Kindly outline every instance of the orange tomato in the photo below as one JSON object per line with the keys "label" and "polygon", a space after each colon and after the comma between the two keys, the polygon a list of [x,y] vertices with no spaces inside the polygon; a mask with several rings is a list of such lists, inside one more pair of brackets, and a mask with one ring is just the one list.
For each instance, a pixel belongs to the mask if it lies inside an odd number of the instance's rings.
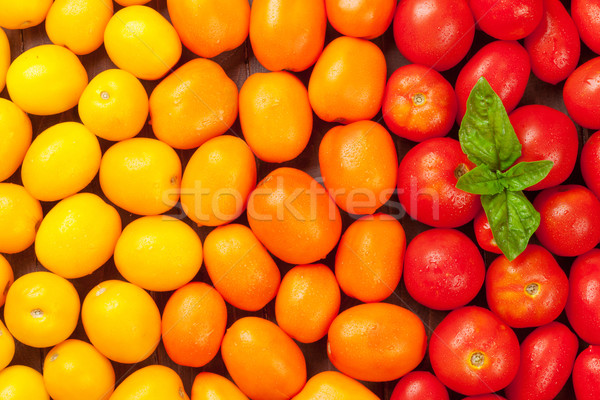
{"label": "orange tomato", "polygon": [[273,171],[259,183],[249,198],[247,213],[249,223],[252,230],[269,251],[282,260],[292,264],[308,264],[326,257],[338,242],[341,232],[341,217],[337,207],[324,188],[314,179],[303,171],[292,168],[280,168]]}
{"label": "orange tomato", "polygon": [[259,62],[270,71],[288,70],[293,71],[303,71],[313,65],[321,53],[324,45],[327,21],[324,0],[253,0],[251,9],[249,33],[250,40],[254,54]]}
{"label": "orange tomato", "polygon": [[275,313],[278,325],[291,337],[303,343],[311,343],[319,340],[325,336],[332,321],[338,314],[341,300],[340,291],[335,276],[329,267],[322,264],[295,266],[286,274],[281,283],[275,302]]}
{"label": "orange tomato", "polygon": [[383,126],[373,121],[359,121],[345,126],[337,126],[328,131],[322,139],[319,149],[319,163],[325,186],[339,207],[351,214],[372,214],[382,205],[387,202],[395,190],[398,166],[398,161],[395,146],[391,136]]}
{"label": "orange tomato", "polygon": [[360,120],[368,120],[373,118],[381,108],[386,81],[386,62],[383,52],[373,43],[366,40],[342,36],[329,43],[316,63],[309,81],[308,90],[310,102],[314,111],[321,119],[331,122],[351,123]]}
{"label": "orange tomato", "polygon": [[191,396],[191,400],[248,400],[248,398],[228,379],[220,375],[208,372],[201,372],[195,377],[192,387]]}
{"label": "orange tomato", "polygon": [[304,356],[298,345],[275,324],[265,319],[254,317],[245,317],[236,321],[228,330],[224,337],[221,349],[223,360],[228,371],[236,384],[247,396],[254,400],[288,400],[299,392],[306,382],[306,365]]}
{"label": "orange tomato", "polygon": [[308,96],[307,90],[301,81],[292,74],[285,72],[273,72],[271,73],[256,73],[248,77],[241,88],[239,98],[239,111],[241,127],[246,141],[257,157],[264,161],[278,163],[294,159],[304,150],[310,138],[313,125],[313,115]]}
{"label": "orange tomato", "polygon": [[201,57],[210,58],[214,57],[225,51],[231,50],[243,44],[249,33],[250,7],[248,0],[228,0],[225,7],[222,2],[211,0],[167,0],[167,7],[174,27],[185,46]]}
{"label": "orange tomato", "polygon": [[402,275],[404,257],[406,249],[406,238],[404,230],[399,221],[389,215],[381,213],[364,217],[351,224],[343,234],[337,251],[335,263],[335,273],[341,289],[349,296],[356,298],[364,302],[371,302],[382,301],[391,295],[399,283]]}
{"label": "orange tomato", "polygon": [[324,399],[347,400],[381,400],[377,396],[359,382],[343,374],[336,371],[324,371],[313,376],[306,384],[300,393],[291,400],[307,400]]}
{"label": "orange tomato", "polygon": [[201,282],[192,282],[180,288],[172,294],[165,306],[162,318],[162,339],[167,353],[172,360],[180,365],[195,367],[202,367],[212,360],[218,352],[225,331],[227,320],[227,309],[222,297],[213,287]]}
{"label": "orange tomato", "polygon": [[238,308],[249,311],[256,311],[262,308],[276,296],[280,281],[280,271],[270,255],[249,228],[243,225],[231,224],[214,229],[209,233],[204,242],[204,260],[207,271],[215,287],[228,303]]}
{"label": "orange tomato", "polygon": [[425,354],[427,342],[424,326],[418,316],[406,309],[396,305],[385,303],[372,303],[359,305],[348,309],[338,315],[331,325],[328,333],[327,352],[330,360],[337,369],[354,379],[377,382],[395,380],[412,370],[421,362]]}
{"label": "orange tomato", "polygon": [[325,0],[327,16],[330,23],[336,30],[344,35],[368,39],[372,39],[381,35],[385,32],[392,22],[396,6],[397,0],[355,0],[351,1],[343,0]]}

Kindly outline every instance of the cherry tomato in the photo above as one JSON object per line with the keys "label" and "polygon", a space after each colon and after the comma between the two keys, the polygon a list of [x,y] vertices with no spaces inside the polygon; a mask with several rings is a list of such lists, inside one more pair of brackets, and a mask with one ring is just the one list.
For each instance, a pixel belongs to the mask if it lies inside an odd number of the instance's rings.
{"label": "cherry tomato", "polygon": [[422,371],[413,371],[401,378],[396,385],[389,400],[421,400],[425,399],[430,400],[448,400],[449,398],[448,392],[444,385],[432,374],[430,372]]}
{"label": "cherry tomato", "polygon": [[474,85],[480,77],[484,76],[492,88],[501,99],[506,109],[509,113],[517,106],[525,91],[530,73],[530,62],[528,52],[516,41],[494,41],[481,48],[464,66],[458,75],[455,87],[458,100],[458,107],[457,122],[461,122],[465,112],[467,99]]}
{"label": "cherry tomato", "polygon": [[462,151],[458,141],[450,138],[433,138],[418,144],[409,150],[400,163],[398,174],[398,193],[400,203],[412,218],[434,227],[451,228],[461,226],[472,220],[481,208],[479,196],[468,193],[456,188],[458,177],[475,167]]}
{"label": "cherry tomato", "polygon": [[490,227],[488,218],[483,209],[481,209],[475,217],[474,222],[474,229],[477,242],[481,248],[489,252],[498,254],[502,254],[494,238]]}
{"label": "cherry tomato", "polygon": [[600,3],[596,0],[571,0],[571,14],[583,42],[595,53],[600,54],[600,35],[597,33],[600,32]]}
{"label": "cherry tomato", "polygon": [[538,25],[542,19],[543,11],[543,0],[469,0],[469,4],[479,28],[489,35],[497,39],[506,40],[515,40],[523,38],[529,35]]}
{"label": "cherry tomato", "polygon": [[535,198],[533,204],[535,208],[540,214],[540,224],[535,234],[541,244],[553,253],[560,256],[578,256],[594,248],[600,241],[600,202],[590,190],[580,185],[560,185],[541,191]]}
{"label": "cherry tomato", "polygon": [[569,294],[566,306],[566,313],[569,321],[572,327],[580,338],[590,344],[596,345],[600,345],[600,249],[594,249],[576,258],[571,268],[569,278]]}
{"label": "cherry tomato", "polygon": [[449,313],[435,329],[430,341],[429,352],[431,364],[436,375],[448,388],[467,396],[490,393],[503,389],[513,380],[519,367],[520,358],[519,343],[513,330],[490,311],[481,307],[471,306],[457,309]]}
{"label": "cherry tomato", "polygon": [[591,129],[600,129],[600,57],[596,57],[578,67],[567,79],[563,88],[563,99],[567,110],[572,119],[581,126]]}
{"label": "cherry tomato", "polygon": [[446,136],[454,124],[457,110],[457,102],[453,87],[442,75],[428,67],[416,64],[410,64],[397,69],[388,80],[385,91],[382,110],[385,123],[392,132],[399,136],[412,141],[419,142],[430,138]]}
{"label": "cherry tomato", "polygon": [[596,131],[587,141],[584,145],[582,150],[580,162],[581,170],[584,181],[590,190],[595,193],[596,196],[600,198],[600,131]]}
{"label": "cherry tomato", "polygon": [[572,376],[573,376],[573,384],[577,400],[596,400],[600,398],[600,346],[596,346],[592,345],[579,354],[574,364]]}
{"label": "cherry tomato", "polygon": [[428,66],[438,71],[445,71],[456,65],[465,57],[473,42],[474,36],[474,20],[466,0],[404,0],[399,2],[395,14],[393,27],[395,42],[401,54],[411,62]]}
{"label": "cherry tomato", "polygon": [[511,123],[522,146],[522,156],[514,162],[546,160],[553,161],[554,165],[548,175],[541,181],[525,190],[540,190],[561,184],[569,177],[574,168],[578,153],[578,134],[575,126],[568,116],[558,110],[542,105],[527,105],[516,109],[509,115]]}
{"label": "cherry tomato", "polygon": [[462,232],[452,229],[430,229],[419,234],[408,245],[404,262],[404,280],[408,293],[419,303],[436,310],[448,310],[463,306],[470,302],[477,294],[483,285],[485,277],[485,264],[477,246]]}

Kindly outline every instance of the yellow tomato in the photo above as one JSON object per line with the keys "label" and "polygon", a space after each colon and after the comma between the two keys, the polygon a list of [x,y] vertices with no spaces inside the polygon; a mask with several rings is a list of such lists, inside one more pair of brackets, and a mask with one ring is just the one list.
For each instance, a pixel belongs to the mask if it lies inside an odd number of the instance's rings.
{"label": "yellow tomato", "polygon": [[15,351],[15,345],[14,340],[11,334],[2,322],[0,320],[0,370],[4,369],[9,365],[13,358]]}
{"label": "yellow tomato", "polygon": [[42,376],[39,372],[27,366],[19,365],[14,365],[0,371],[0,400],[51,400],[45,388]]}
{"label": "yellow tomato", "polygon": [[115,2],[122,6],[126,7],[127,6],[138,5],[142,5],[147,3],[151,0],[115,0]]}
{"label": "yellow tomato", "polygon": [[145,125],[149,110],[148,96],[141,82],[129,72],[118,69],[110,69],[102,72],[92,79],[80,97],[78,108],[79,115],[84,125],[93,133],[106,140],[117,141],[128,139],[137,135]]}
{"label": "yellow tomato", "polygon": [[41,206],[38,200],[31,196],[22,186],[9,183],[0,183],[0,252],[5,253],[17,253],[27,249],[30,245],[34,243],[36,231],[43,215]]}
{"label": "yellow tomato", "polygon": [[9,263],[4,256],[0,255],[0,307],[4,304],[6,299],[6,295],[10,287],[14,281],[14,274],[12,269]]}
{"label": "yellow tomato", "polygon": [[15,338],[28,346],[41,348],[53,346],[67,339],[73,332],[78,322],[80,307],[80,301],[77,291],[69,281],[53,273],[41,271],[26,274],[17,279],[11,286],[7,295],[4,312],[6,325]]}
{"label": "yellow tomato", "polygon": [[109,360],[90,344],[76,339],[71,339],[63,342],[54,347],[46,356],[43,367],[43,377],[46,388],[53,400],[107,400],[113,392],[115,381],[115,375],[113,367]]}
{"label": "yellow tomato", "polygon": [[0,181],[6,180],[16,171],[21,164],[32,139],[32,126],[29,117],[18,107],[13,103],[6,99],[0,98],[0,161]]}
{"label": "yellow tomato", "polygon": [[10,45],[6,34],[2,28],[0,28],[0,93],[4,89],[7,71],[9,67],[11,60],[10,49]]}
{"label": "yellow tomato", "polygon": [[0,26],[9,29],[24,29],[38,25],[43,22],[52,4],[53,0],[29,0],[25,1],[21,0],[17,1],[13,0],[0,0],[0,10],[3,10],[0,14]]}
{"label": "yellow tomato", "polygon": [[35,241],[35,252],[40,263],[49,270],[67,279],[77,278],[90,274],[107,262],[112,255],[117,241],[121,232],[121,219],[115,208],[105,202],[95,194],[87,193],[79,193],[63,200],[50,210],[41,223]]}
{"label": "yellow tomato", "polygon": [[170,368],[160,365],[150,365],[136,371],[126,378],[116,389],[110,399],[111,400],[190,400],[185,392],[182,381],[178,374]]}
{"label": "yellow tomato", "polygon": [[181,56],[182,48],[181,42],[177,33],[171,24],[157,11],[147,6],[133,5],[122,9],[115,13],[106,27],[104,35],[105,48],[111,60],[121,69],[128,71],[140,79],[155,80],[165,75],[177,62]]}
{"label": "yellow tomato", "polygon": [[249,400],[234,383],[220,375],[208,372],[201,372],[196,377],[193,383],[191,394],[191,400]]}
{"label": "yellow tomato", "polygon": [[10,66],[7,73],[6,82],[9,94],[14,103],[29,114],[44,115],[50,115],[64,112],[76,106],[80,96],[88,82],[87,72],[76,55],[64,47],[55,45],[42,45],[30,49],[18,56]]}
{"label": "yellow tomato", "polygon": [[55,0],[47,15],[45,25],[48,36],[54,44],[65,46],[76,54],[81,55],[89,54],[100,47],[103,42],[105,28],[113,14],[113,5],[112,0]]}
{"label": "yellow tomato", "polygon": [[159,310],[151,296],[145,291],[137,286],[127,282],[116,280],[111,280],[100,283],[89,292],[84,300],[82,308],[82,320],[85,331],[92,344],[105,356],[114,361],[122,363],[138,363],[149,357],[157,347],[161,336],[161,319]]}
{"label": "yellow tomato", "polygon": [[101,161],[99,177],[102,190],[109,200],[125,210],[138,215],[159,215],[169,210],[178,202],[182,171],[180,160],[176,152],[168,145],[155,139],[145,138],[133,138],[115,144],[106,151]]}
{"label": "yellow tomato", "polygon": [[306,400],[321,399],[325,398],[339,400],[381,400],[374,393],[357,381],[337,371],[324,371],[313,376],[306,384],[300,393],[299,393],[291,400]]}
{"label": "yellow tomato", "polygon": [[21,174],[24,187],[37,199],[43,201],[54,201],[63,199],[78,192],[86,187],[93,179],[98,172],[102,155],[98,139],[83,125],[76,122],[64,122],[53,126],[45,130],[35,138],[24,157]]}

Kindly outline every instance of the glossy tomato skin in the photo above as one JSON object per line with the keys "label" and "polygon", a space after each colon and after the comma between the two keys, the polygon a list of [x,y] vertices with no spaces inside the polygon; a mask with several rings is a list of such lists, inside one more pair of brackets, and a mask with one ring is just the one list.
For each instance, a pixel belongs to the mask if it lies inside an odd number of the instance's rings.
{"label": "glossy tomato skin", "polygon": [[600,249],[593,249],[587,253],[577,257],[572,265],[569,276],[569,295],[566,306],[566,313],[572,327],[580,338],[589,344],[600,345]]}
{"label": "glossy tomato skin", "polygon": [[564,308],[567,301],[569,285],[567,276],[549,251],[538,245],[530,244],[518,257],[511,261],[502,255],[495,259],[488,268],[486,278],[486,295],[489,308],[511,327],[516,328],[537,327],[551,322],[557,318]]}
{"label": "glossy tomato skin", "polygon": [[487,394],[483,395],[466,397],[461,400],[507,400],[503,397],[495,394]]}
{"label": "glossy tomato skin", "polygon": [[529,35],[539,24],[542,19],[543,11],[543,0],[469,0],[469,4],[479,28],[489,35],[497,39],[504,40],[514,40],[521,39]]}
{"label": "glossy tomato skin", "polygon": [[570,185],[561,185],[546,189],[540,192],[534,200],[533,205],[540,214],[540,224],[535,234],[541,244],[553,253],[560,256],[567,256],[571,257],[580,255],[594,248],[600,241],[600,201],[590,190],[583,186],[574,184]]}
{"label": "glossy tomato skin", "polygon": [[600,199],[600,131],[596,131],[585,143],[581,154],[580,165],[583,178],[588,188]]}
{"label": "glossy tomato skin", "polygon": [[510,121],[522,146],[522,155],[514,163],[544,160],[551,160],[554,164],[552,169],[544,179],[525,190],[542,190],[562,183],[569,177],[574,168],[578,154],[579,142],[577,130],[574,124],[568,116],[559,111],[544,105],[527,105],[516,109],[509,115]]}
{"label": "glossy tomato skin", "polygon": [[481,48],[464,66],[458,75],[455,87],[458,103],[457,121],[459,125],[465,113],[467,99],[474,85],[481,76],[485,77],[492,88],[501,99],[508,113],[516,107],[525,92],[530,73],[530,62],[528,52],[516,41],[494,41]]}
{"label": "glossy tomato skin", "polygon": [[466,0],[403,0],[397,5],[393,27],[395,42],[401,54],[411,62],[428,66],[438,71],[445,71],[456,65],[465,57],[473,42],[474,34],[474,20]]}
{"label": "glossy tomato skin", "polygon": [[476,245],[463,233],[454,229],[430,229],[419,234],[408,245],[404,262],[404,280],[408,293],[419,303],[436,310],[450,310],[466,305],[475,297],[483,285],[485,277],[485,265],[482,257]]}
{"label": "glossy tomato skin", "polygon": [[448,392],[444,385],[432,374],[430,372],[422,371],[413,371],[401,378],[396,385],[391,395],[390,400],[421,400],[425,399],[430,400],[448,400],[449,396]]}
{"label": "glossy tomato skin", "polygon": [[542,21],[532,33],[525,38],[524,44],[530,56],[532,72],[542,81],[555,84],[566,79],[578,64],[580,53],[580,41],[578,31],[571,17],[560,0],[544,0],[544,15]]}
{"label": "glossy tomato skin", "polygon": [[591,129],[600,129],[600,57],[597,57],[579,66],[567,79],[563,88],[563,99],[567,110],[572,119],[581,126]]}
{"label": "glossy tomato skin", "polygon": [[577,355],[579,342],[577,336],[566,326],[558,322],[551,323],[537,328],[525,338],[521,345],[521,361],[519,369],[515,378],[505,390],[508,400],[529,400],[533,399],[544,400],[551,400],[555,398],[567,381],[571,373],[575,359]]}
{"label": "glossy tomato skin", "polygon": [[516,375],[520,360],[519,343],[513,330],[490,311],[479,306],[470,306],[457,309],[449,313],[435,329],[430,341],[429,351],[430,359],[435,375],[450,389],[467,396],[471,396],[499,391],[508,385]]}
{"label": "glossy tomato skin", "polygon": [[456,188],[457,177],[475,167],[462,151],[458,141],[450,138],[433,138],[420,143],[411,149],[400,162],[398,173],[398,193],[400,202],[409,215],[414,219],[434,227],[451,228],[461,226],[471,221],[481,208],[479,196],[467,193]]}
{"label": "glossy tomato skin", "polygon": [[597,54],[600,54],[600,35],[597,34],[600,32],[600,3],[596,0],[571,0],[571,14],[582,40],[591,50]]}
{"label": "glossy tomato skin", "polygon": [[399,136],[412,141],[420,142],[430,138],[446,136],[454,124],[457,110],[457,102],[454,88],[442,75],[428,67],[417,64],[410,64],[398,68],[391,76],[387,83],[383,101],[382,112],[385,123],[392,132]]}
{"label": "glossy tomato skin", "polygon": [[574,364],[573,371],[573,384],[577,400],[597,400],[600,396],[600,346],[596,346],[592,345],[579,354]]}
{"label": "glossy tomato skin", "polygon": [[477,214],[474,219],[474,230],[476,239],[479,246],[484,250],[497,254],[502,254],[493,236],[486,213],[482,208]]}

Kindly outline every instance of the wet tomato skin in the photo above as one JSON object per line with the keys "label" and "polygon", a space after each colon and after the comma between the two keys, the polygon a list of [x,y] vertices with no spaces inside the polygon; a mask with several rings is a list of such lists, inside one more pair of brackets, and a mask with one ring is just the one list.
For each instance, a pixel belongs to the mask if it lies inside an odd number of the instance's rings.
{"label": "wet tomato skin", "polygon": [[521,345],[521,361],[518,373],[515,378],[505,390],[508,400],[528,400],[532,399],[551,400],[556,397],[569,378],[578,350],[579,343],[576,335],[566,326],[558,322],[551,323],[537,328],[525,338]]}
{"label": "wet tomato skin", "polygon": [[581,65],[572,72],[565,82],[563,89],[563,99],[568,113],[576,123],[586,128],[593,129],[600,129],[600,56],[588,61]]}
{"label": "wet tomato skin", "polygon": [[529,35],[539,24],[542,19],[543,11],[543,0],[469,0],[469,4],[479,28],[486,33],[494,38],[504,40],[514,40],[521,39]]}
{"label": "wet tomato skin", "polygon": [[596,400],[600,398],[600,346],[591,345],[582,352],[580,353],[575,362],[573,369],[573,384],[575,393],[577,400]]}
{"label": "wet tomato skin", "polygon": [[497,254],[502,254],[493,236],[486,213],[482,208],[477,214],[474,219],[474,230],[476,239],[478,244],[483,250]]}
{"label": "wet tomato skin", "polygon": [[590,344],[596,345],[600,345],[600,249],[596,248],[576,258],[572,265],[569,275],[569,294],[566,306],[566,311],[567,317],[573,329],[581,339]]}
{"label": "wet tomato skin", "polygon": [[571,14],[582,40],[591,50],[597,54],[600,54],[600,35],[597,34],[600,32],[600,3],[596,0],[571,0]]}
{"label": "wet tomato skin", "polygon": [[465,113],[467,99],[474,85],[481,76],[485,77],[492,88],[501,99],[508,113],[516,107],[525,92],[530,73],[530,60],[527,52],[517,41],[494,41],[481,48],[464,66],[459,73],[455,86],[458,103],[457,121],[459,125]]}
{"label": "wet tomato skin", "polygon": [[587,140],[583,147],[580,161],[580,165],[583,178],[588,188],[600,199],[600,131],[597,131]]}
{"label": "wet tomato skin", "polygon": [[430,372],[422,371],[413,371],[401,378],[396,385],[391,395],[390,400],[420,400],[424,399],[431,400],[448,400],[449,398],[448,392],[444,385],[432,374]]}

